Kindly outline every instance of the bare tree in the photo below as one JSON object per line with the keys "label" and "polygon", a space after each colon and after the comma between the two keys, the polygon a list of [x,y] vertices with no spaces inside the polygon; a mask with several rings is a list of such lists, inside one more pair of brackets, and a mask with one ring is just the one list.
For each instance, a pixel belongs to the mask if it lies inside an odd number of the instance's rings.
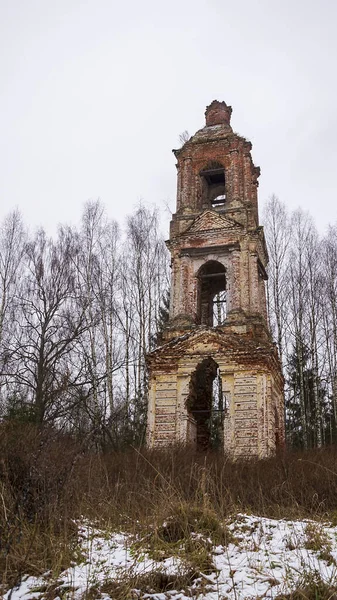
{"label": "bare tree", "polygon": [[99,201],[89,202],[85,205],[82,217],[82,225],[79,235],[79,242],[81,250],[77,268],[78,283],[82,295],[86,300],[85,318],[87,325],[87,330],[81,340],[82,352],[85,357],[90,381],[90,388],[83,408],[87,411],[92,428],[96,430],[99,436],[111,435],[111,424],[114,420],[117,408],[116,403],[116,391],[119,387],[118,375],[125,362],[125,354],[122,349],[118,312],[118,308],[120,300],[120,272],[118,246],[119,238],[119,229],[117,223],[107,219],[104,208]]}
{"label": "bare tree", "polygon": [[71,391],[79,385],[83,377],[82,365],[77,361],[76,345],[86,327],[82,300],[77,293],[73,266],[74,258],[78,250],[70,230],[60,228],[55,242],[47,238],[44,231],[40,230],[26,246],[26,272],[17,299],[17,305],[20,310],[13,325],[12,337],[8,346],[11,358],[6,374],[11,385],[19,386],[28,404],[31,408],[34,420],[39,425],[46,421],[52,421],[65,415]]}
{"label": "bare tree", "polygon": [[284,363],[284,356],[286,341],[288,309],[289,296],[288,273],[288,260],[290,237],[290,226],[288,217],[285,206],[274,194],[269,199],[265,207],[264,216],[265,230],[269,256],[268,273],[268,295],[269,313],[272,329],[275,333],[279,353],[282,364]]}
{"label": "bare tree", "polygon": [[0,226],[0,349],[3,339],[6,319],[10,314],[13,318],[13,302],[22,266],[22,260],[25,246],[26,236],[20,213],[16,210],[8,215]]}
{"label": "bare tree", "polygon": [[323,302],[322,313],[325,342],[327,372],[326,373],[327,383],[331,398],[333,414],[333,424],[334,434],[331,430],[331,438],[336,436],[337,416],[337,226],[330,226],[328,231],[322,243],[322,263],[323,283],[320,289]]}
{"label": "bare tree", "polygon": [[312,223],[308,232],[305,252],[306,256],[307,274],[308,301],[307,305],[309,329],[309,341],[310,363],[313,401],[313,413],[312,425],[314,438],[312,442],[314,446],[321,447],[323,442],[322,415],[322,410],[320,394],[319,350],[319,342],[322,320],[322,305],[321,300],[322,280],[321,250],[317,232]]}
{"label": "bare tree", "polygon": [[289,262],[290,288],[290,303],[289,307],[291,311],[290,332],[294,341],[294,345],[296,360],[295,367],[300,407],[300,415],[302,431],[303,448],[308,448],[308,407],[306,402],[305,389],[305,354],[307,339],[307,303],[308,299],[307,278],[306,248],[311,224],[309,215],[300,210],[293,212],[291,223],[291,246]]}
{"label": "bare tree", "polygon": [[126,401],[129,409],[128,416],[141,439],[144,428],[147,399],[147,373],[145,359],[146,355],[153,346],[160,319],[160,305],[168,286],[168,265],[167,252],[162,239],[158,232],[158,215],[156,210],[150,210],[141,205],[132,216],[128,218],[126,236],[122,261],[122,297],[120,317],[124,333],[126,352],[125,379],[126,387]]}

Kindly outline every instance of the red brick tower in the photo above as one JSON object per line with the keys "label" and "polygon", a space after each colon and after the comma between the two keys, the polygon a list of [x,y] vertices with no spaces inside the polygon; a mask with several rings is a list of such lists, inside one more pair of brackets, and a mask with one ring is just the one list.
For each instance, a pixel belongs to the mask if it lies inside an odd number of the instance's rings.
{"label": "red brick tower", "polygon": [[150,379],[148,414],[148,442],[149,446],[166,444],[177,441],[195,444],[201,449],[214,444],[223,444],[226,451],[233,455],[266,456],[284,441],[283,396],[283,381],[279,359],[268,328],[265,289],[267,254],[263,229],[259,224],[257,191],[260,169],[254,166],[251,155],[251,143],[233,132],[230,123],[232,109],[223,102],[213,101],[206,109],[206,125],[174,153],[177,159],[178,180],[177,189],[177,210],[171,221],[169,247],[172,259],[170,320],[164,336],[164,344],[148,356]]}

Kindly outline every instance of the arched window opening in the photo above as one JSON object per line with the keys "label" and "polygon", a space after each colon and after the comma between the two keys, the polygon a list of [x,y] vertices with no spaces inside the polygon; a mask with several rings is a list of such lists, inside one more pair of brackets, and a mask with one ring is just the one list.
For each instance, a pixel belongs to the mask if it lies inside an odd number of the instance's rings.
{"label": "arched window opening", "polygon": [[215,207],[224,205],[226,200],[226,192],[225,169],[220,163],[212,162],[207,165],[208,166],[199,173],[202,180],[202,202],[203,206],[210,206]]}
{"label": "arched window opening", "polygon": [[219,368],[216,362],[210,357],[201,362],[191,376],[189,393],[186,404],[190,418],[193,424],[195,431],[194,439],[198,450],[204,451],[210,448],[219,448],[223,443],[223,428],[226,402],[223,396],[221,376]]}
{"label": "arched window opening", "polygon": [[226,273],[225,267],[217,261],[208,261],[199,271],[198,275],[199,283],[198,315],[200,323],[212,327],[218,326],[223,324],[227,315]]}

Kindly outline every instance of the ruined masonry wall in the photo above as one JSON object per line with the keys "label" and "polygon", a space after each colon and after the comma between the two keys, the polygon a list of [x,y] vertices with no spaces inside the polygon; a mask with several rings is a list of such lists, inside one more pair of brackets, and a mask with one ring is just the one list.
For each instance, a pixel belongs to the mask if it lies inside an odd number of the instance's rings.
{"label": "ruined masonry wall", "polygon": [[[227,402],[227,409],[224,419],[224,447],[227,452],[236,457],[267,456],[276,449],[275,420],[276,411],[280,420],[280,431],[282,431],[282,394],[271,373],[247,369],[232,370],[228,373],[229,365],[217,358],[222,378],[223,395]],[[189,391],[189,383],[191,375],[200,360],[200,355],[197,360],[190,360],[184,364],[174,373],[158,373],[152,381],[150,392],[148,442],[149,446],[159,446],[177,442],[195,443],[195,427],[193,418],[186,409],[186,401]]]}

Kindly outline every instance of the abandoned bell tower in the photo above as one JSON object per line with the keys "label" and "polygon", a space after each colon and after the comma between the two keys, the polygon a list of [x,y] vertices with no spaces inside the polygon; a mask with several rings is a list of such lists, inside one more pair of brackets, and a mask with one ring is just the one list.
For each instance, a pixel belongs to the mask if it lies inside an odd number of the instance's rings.
{"label": "abandoned bell tower", "polygon": [[168,244],[172,260],[172,275],[169,322],[163,337],[163,345],[148,355],[149,376],[148,441],[149,446],[164,445],[178,441],[192,444],[201,449],[218,445],[234,456],[267,456],[284,442],[283,380],[279,359],[268,328],[265,283],[268,258],[263,229],[259,224],[257,191],[260,169],[254,166],[251,155],[251,143],[233,132],[230,122],[232,109],[223,102],[213,101],[206,109],[206,125],[174,152],[177,160],[178,181],[177,188],[177,210],[172,219]]}

